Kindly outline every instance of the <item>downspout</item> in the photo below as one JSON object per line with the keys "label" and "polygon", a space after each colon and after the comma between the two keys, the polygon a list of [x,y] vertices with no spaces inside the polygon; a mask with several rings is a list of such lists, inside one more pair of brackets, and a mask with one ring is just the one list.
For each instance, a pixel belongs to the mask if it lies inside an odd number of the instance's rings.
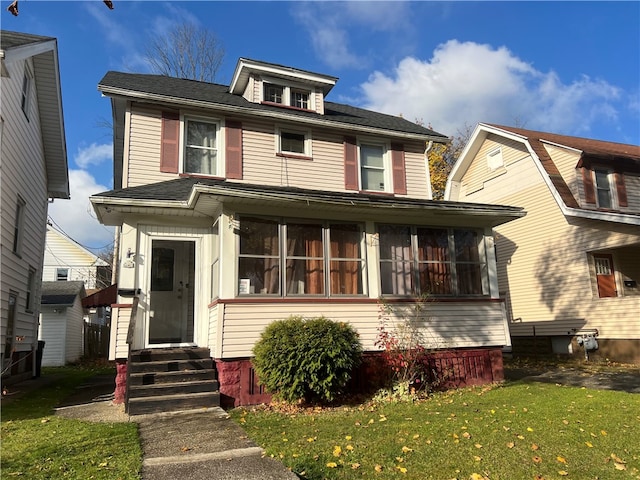
{"label": "downspout", "polygon": [[424,152],[425,164],[426,168],[427,186],[427,195],[429,200],[433,200],[432,189],[430,174],[430,168],[428,154],[433,145],[433,141],[431,139],[428,143]]}

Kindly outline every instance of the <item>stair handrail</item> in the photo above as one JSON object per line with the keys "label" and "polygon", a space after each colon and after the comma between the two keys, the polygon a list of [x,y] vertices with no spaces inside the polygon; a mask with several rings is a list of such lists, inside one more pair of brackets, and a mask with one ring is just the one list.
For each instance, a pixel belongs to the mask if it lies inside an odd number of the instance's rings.
{"label": "stair handrail", "polygon": [[130,317],[129,324],[126,341],[130,348],[133,342],[136,323],[137,313],[139,301],[139,296],[134,296],[133,300]]}

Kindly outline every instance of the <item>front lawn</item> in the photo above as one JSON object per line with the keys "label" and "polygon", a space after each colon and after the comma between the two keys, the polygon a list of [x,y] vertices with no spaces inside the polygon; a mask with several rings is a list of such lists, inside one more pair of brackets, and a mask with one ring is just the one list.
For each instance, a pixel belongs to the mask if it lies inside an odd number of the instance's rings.
{"label": "front lawn", "polygon": [[231,415],[269,455],[279,458],[302,478],[311,480],[368,478],[381,479],[393,478],[446,480],[451,479],[532,480],[566,478],[581,479],[640,479],[640,395],[543,384],[514,383],[498,386],[458,390],[434,395],[426,400],[414,403],[374,403],[331,409],[306,409],[247,408],[234,410]]}
{"label": "front lawn", "polygon": [[87,378],[98,373],[105,373],[95,369],[78,367],[46,369],[45,375],[54,375],[60,378],[52,384],[28,394],[2,407],[2,421],[1,425],[2,447],[1,466],[2,478],[57,479],[139,479],[142,456],[138,438],[137,425],[133,423],[93,423],[54,416],[53,408]]}

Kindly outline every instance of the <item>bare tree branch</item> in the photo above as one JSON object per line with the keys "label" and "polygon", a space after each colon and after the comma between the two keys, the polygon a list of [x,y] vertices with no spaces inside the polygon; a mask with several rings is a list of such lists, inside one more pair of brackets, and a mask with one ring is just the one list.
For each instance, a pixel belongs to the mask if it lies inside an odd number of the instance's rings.
{"label": "bare tree branch", "polygon": [[222,44],[211,30],[198,27],[194,24],[185,22],[168,31],[158,35],[150,40],[146,50],[146,58],[153,72],[162,75],[208,82],[213,82],[224,58],[224,48]]}

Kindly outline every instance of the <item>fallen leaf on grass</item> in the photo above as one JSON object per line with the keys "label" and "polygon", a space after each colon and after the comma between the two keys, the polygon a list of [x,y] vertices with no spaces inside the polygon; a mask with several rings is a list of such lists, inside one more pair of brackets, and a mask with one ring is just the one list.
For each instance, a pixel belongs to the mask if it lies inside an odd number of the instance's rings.
{"label": "fallen leaf on grass", "polygon": [[401,473],[406,474],[407,472],[407,468],[399,466],[396,466],[396,469],[400,471]]}
{"label": "fallen leaf on grass", "polygon": [[558,471],[558,473],[560,476],[567,476],[570,474],[567,471],[562,470]]}
{"label": "fallen leaf on grass", "polygon": [[355,470],[356,469],[358,469],[361,465],[358,463],[353,463],[351,466],[351,468]]}
{"label": "fallen leaf on grass", "polygon": [[586,443],[585,441],[585,445],[590,448],[593,448],[593,444],[592,443],[587,441]]}
{"label": "fallen leaf on grass", "polygon": [[535,443],[531,445],[531,450],[534,451],[535,451],[539,450],[539,446]]}
{"label": "fallen leaf on grass", "polygon": [[558,462],[566,464],[567,462],[565,458],[561,456],[557,456],[557,460]]}
{"label": "fallen leaf on grass", "polygon": [[507,448],[511,449],[514,448],[515,444],[514,442],[509,442],[506,444]]}
{"label": "fallen leaf on grass", "polygon": [[475,447],[479,449],[482,448],[482,445],[478,443],[477,444],[476,442]]}
{"label": "fallen leaf on grass", "polygon": [[403,445],[402,450],[403,453],[412,452],[413,450],[412,448],[405,446],[404,447]]}
{"label": "fallen leaf on grass", "polygon": [[333,450],[333,454],[335,457],[339,457],[341,455],[342,451],[341,447],[339,446],[335,446]]}
{"label": "fallen leaf on grass", "polygon": [[325,465],[329,468],[336,468],[337,466],[338,465],[334,462],[329,462]]}
{"label": "fallen leaf on grass", "polygon": [[623,464],[627,463],[615,454],[613,452],[610,456],[611,459],[615,461],[614,462]]}
{"label": "fallen leaf on grass", "polygon": [[377,464],[376,464],[374,468],[375,471],[378,472],[382,472],[383,468],[381,465]]}
{"label": "fallen leaf on grass", "polygon": [[542,462],[542,458],[539,456],[536,456],[532,457],[533,462],[536,463],[540,463]]}
{"label": "fallen leaf on grass", "polygon": [[182,452],[186,452],[191,450],[191,448],[186,446],[184,446],[180,449]]}

